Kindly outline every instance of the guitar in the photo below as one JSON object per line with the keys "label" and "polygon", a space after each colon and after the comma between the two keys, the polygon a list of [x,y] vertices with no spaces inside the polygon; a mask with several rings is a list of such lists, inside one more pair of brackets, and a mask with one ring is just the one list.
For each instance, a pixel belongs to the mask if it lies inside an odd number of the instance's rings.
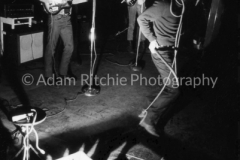
{"label": "guitar", "polygon": [[70,9],[72,4],[72,1],[74,0],[67,0],[66,2],[62,3],[53,4],[53,3],[46,2],[46,0],[40,0],[40,1],[44,7],[44,9],[47,13],[51,15],[55,15],[59,13],[62,9]]}

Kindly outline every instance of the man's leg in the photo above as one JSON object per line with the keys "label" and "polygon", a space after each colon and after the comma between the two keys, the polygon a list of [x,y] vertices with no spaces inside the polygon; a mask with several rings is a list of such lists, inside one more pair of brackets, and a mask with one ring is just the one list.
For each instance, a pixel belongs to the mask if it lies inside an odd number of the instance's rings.
{"label": "man's leg", "polygon": [[136,21],[137,8],[137,4],[133,5],[135,6],[129,7],[128,8],[129,22],[127,35],[128,45],[128,52],[133,53],[134,53],[133,50],[133,40],[134,32]]}
{"label": "man's leg", "polygon": [[[179,90],[177,84],[176,86],[176,82],[175,78],[171,72],[171,74],[169,78],[169,80],[167,83],[167,79],[170,73],[170,70],[159,57],[159,56],[155,54],[152,54],[152,58],[154,63],[160,74],[164,84],[166,82],[166,86],[162,93],[147,111],[145,116],[143,120],[141,121],[140,125],[144,127],[144,126],[148,126],[148,125],[152,127],[150,133],[151,131],[154,135],[154,132],[156,132],[154,127],[163,114],[166,110],[178,96],[179,94]],[[172,66],[173,58],[173,50],[169,50],[165,51],[158,51],[158,53],[156,54],[161,54],[161,55],[170,66]]]}
{"label": "man's leg", "polygon": [[58,40],[60,31],[59,29],[57,15],[52,17],[49,16],[48,25],[48,40],[46,48],[44,57],[45,63],[45,77],[52,77],[53,73],[52,68],[52,59],[55,52],[55,50]]}
{"label": "man's leg", "polygon": [[70,16],[66,16],[68,17],[62,17],[65,19],[64,22],[63,26],[64,26],[61,30],[60,34],[64,44],[64,48],[61,62],[59,71],[61,76],[67,76],[68,69],[70,61],[73,51],[74,47],[73,40],[73,36],[72,25],[70,20]]}
{"label": "man's leg", "polygon": [[135,26],[136,19],[137,9],[137,5],[135,4],[134,6],[130,7],[128,7],[129,23],[127,38],[128,41],[132,41],[133,39],[134,30]]}

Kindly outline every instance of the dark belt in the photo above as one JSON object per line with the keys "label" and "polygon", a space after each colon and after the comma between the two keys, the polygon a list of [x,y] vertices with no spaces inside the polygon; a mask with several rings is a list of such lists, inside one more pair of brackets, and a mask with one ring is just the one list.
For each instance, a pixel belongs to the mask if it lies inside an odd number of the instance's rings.
{"label": "dark belt", "polygon": [[155,49],[158,50],[163,51],[168,50],[174,50],[176,48],[173,46],[161,46],[158,48]]}

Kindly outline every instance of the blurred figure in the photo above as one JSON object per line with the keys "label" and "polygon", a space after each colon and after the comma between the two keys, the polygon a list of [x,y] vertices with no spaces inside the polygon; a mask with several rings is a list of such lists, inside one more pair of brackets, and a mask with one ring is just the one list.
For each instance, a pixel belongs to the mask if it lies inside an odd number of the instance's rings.
{"label": "blurred figure", "polygon": [[[134,0],[133,3],[135,2],[135,4],[132,6],[128,6],[128,25],[127,38],[128,44],[127,51],[132,54],[134,54],[133,44],[134,38],[134,31],[137,27],[136,26],[137,24],[136,19],[141,13],[141,8],[143,4],[143,11],[145,8],[145,0],[136,0],[136,2]],[[143,51],[145,46],[144,42],[146,38],[145,39],[144,35],[141,35],[141,39],[139,51]]]}
{"label": "blurred figure", "polygon": [[[48,23],[48,42],[46,48],[44,57],[45,59],[45,79],[48,80],[48,79],[52,80],[53,76],[53,72],[57,72],[58,71],[53,71],[53,68],[55,69],[55,66],[53,67],[55,50],[56,48],[59,37],[61,37],[64,46],[61,60],[59,68],[58,73],[58,77],[65,78],[72,78],[77,79],[77,77],[73,75],[68,75],[68,71],[70,62],[74,47],[73,38],[73,32],[71,18],[72,7],[70,2],[66,0],[48,0],[48,2],[45,0],[40,0],[44,3],[45,9],[45,11],[49,14]],[[61,8],[57,11],[54,11],[54,14],[52,13],[53,9],[49,8],[49,4],[56,5],[68,5],[68,7]]]}

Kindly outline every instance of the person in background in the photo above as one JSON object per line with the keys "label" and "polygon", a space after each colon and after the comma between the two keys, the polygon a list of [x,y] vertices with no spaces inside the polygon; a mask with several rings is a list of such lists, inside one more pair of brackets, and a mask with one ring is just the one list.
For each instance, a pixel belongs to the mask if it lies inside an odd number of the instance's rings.
{"label": "person in background", "polygon": [[[54,4],[52,5],[65,4],[69,7],[65,7],[58,12],[57,14],[49,14],[48,23],[48,40],[46,48],[44,57],[45,63],[45,78],[47,81],[50,77],[52,81],[54,72],[56,72],[56,74],[54,78],[58,77],[63,78],[73,78],[77,81],[77,78],[74,74],[68,75],[69,66],[74,47],[73,38],[73,32],[71,20],[71,2],[66,0],[41,0],[41,1],[46,3],[47,4]],[[58,71],[56,70],[54,55],[57,44],[59,38],[60,36],[63,42],[63,51],[60,64]]]}
{"label": "person in background", "polygon": [[8,147],[11,147],[11,149],[16,148],[14,149],[19,149],[22,145],[22,140],[23,136],[21,133],[20,128],[16,127],[10,119],[11,111],[13,108],[6,99],[0,97],[0,142],[1,140],[0,149],[0,157],[5,156],[6,156],[6,152]]}
{"label": "person in background", "polygon": [[[127,39],[128,43],[127,50],[129,53],[134,54],[133,44],[134,38],[134,31],[137,27],[136,26],[137,24],[136,19],[141,13],[141,8],[143,4],[143,9],[145,9],[145,0],[137,0],[133,6],[128,6],[128,22]],[[145,42],[146,38],[142,35],[141,34],[140,46],[139,51],[143,51],[145,46],[144,40]]]}
{"label": "person in background", "polygon": [[[161,59],[159,55],[171,66],[173,62],[174,52],[173,48],[175,44],[176,36],[179,25],[180,17],[182,9],[182,5],[181,0],[156,0],[151,7],[146,10],[139,16],[137,20],[141,31],[150,43],[149,48],[151,52],[152,59],[163,81],[166,85],[162,93],[151,106],[148,110],[147,110],[141,115],[142,119],[139,125],[143,127],[150,134],[155,136],[159,136],[160,130],[156,128],[157,123],[162,117],[164,113],[171,105],[178,96],[179,94],[179,87],[174,84],[176,84],[176,80],[173,74],[170,74],[170,70]],[[164,81],[169,77],[169,82]],[[173,11],[174,13],[170,12]]]}

